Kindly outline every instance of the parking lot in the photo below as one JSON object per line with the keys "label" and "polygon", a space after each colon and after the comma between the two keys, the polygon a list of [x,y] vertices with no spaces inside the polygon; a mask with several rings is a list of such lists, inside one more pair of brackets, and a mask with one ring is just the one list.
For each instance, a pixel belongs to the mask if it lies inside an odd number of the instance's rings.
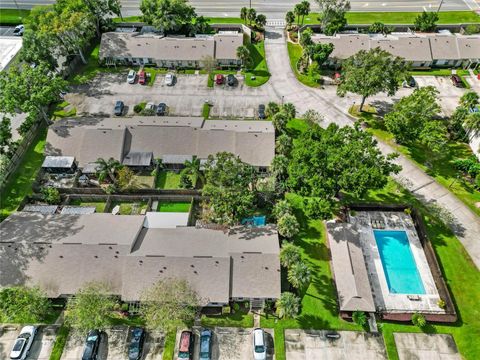
{"label": "parking lot", "polygon": [[[125,326],[115,326],[105,331],[102,335],[101,342],[99,347],[98,360],[105,360],[109,359],[116,360],[127,360],[128,356],[127,352],[129,340],[129,328]],[[164,337],[162,334],[149,332],[147,335],[144,348],[144,354],[143,359],[148,360],[161,360],[164,346]],[[80,336],[72,332],[68,338],[61,359],[64,360],[77,360],[81,358],[85,342],[85,336]]]}
{"label": "parking lot", "polygon": [[207,88],[207,75],[177,75],[175,86],[166,86],[164,80],[164,75],[158,74],[153,85],[127,84],[126,72],[121,74],[105,73],[100,74],[87,84],[73,87],[71,93],[64,98],[77,109],[77,115],[93,115],[112,116],[115,102],[119,100],[124,101],[126,108],[124,113],[128,116],[134,116],[133,107],[140,102],[167,103],[169,115],[186,116],[201,116],[203,105],[207,99],[212,106],[210,114],[212,117],[231,118],[250,118],[255,117],[260,103],[266,104],[277,97],[270,86],[252,88],[245,85],[242,78],[237,75],[238,83],[233,87],[226,85],[216,85],[212,88]]}
{"label": "parking lot", "polygon": [[0,26],[0,36],[14,36],[13,33],[13,32],[15,28],[14,26]]}
{"label": "parking lot", "polygon": [[[27,360],[48,360],[52,351],[55,340],[58,327],[54,326],[41,326],[36,335]],[[0,359],[10,359],[10,352],[17,337],[21,329],[21,326],[6,326],[1,328],[0,329]]]}
{"label": "parking lot", "polygon": [[305,359],[314,360],[330,359],[339,360],[347,360],[360,358],[364,360],[386,360],[387,357],[383,340],[382,335],[373,335],[365,332],[343,331],[337,332],[339,339],[329,339],[325,335],[332,332],[321,330],[312,330],[308,331],[300,330],[285,330],[285,342],[286,358],[289,360],[301,360]]}
{"label": "parking lot", "polygon": [[440,99],[439,103],[445,115],[449,116],[453,113],[458,105],[459,98],[466,92],[466,88],[459,88],[454,86],[448,76],[414,76],[415,79],[418,85],[418,87],[431,86],[435,87],[439,92]]}
{"label": "parking lot", "polygon": [[[253,328],[232,328],[222,327],[213,329],[212,344],[212,360],[251,360],[253,357]],[[264,329],[266,334],[267,351],[268,353],[267,360],[275,360],[273,337],[273,329]],[[193,331],[195,335],[194,360],[198,360],[199,356],[200,334],[200,328],[194,328]],[[174,358],[178,353],[178,349],[181,331],[177,332]]]}

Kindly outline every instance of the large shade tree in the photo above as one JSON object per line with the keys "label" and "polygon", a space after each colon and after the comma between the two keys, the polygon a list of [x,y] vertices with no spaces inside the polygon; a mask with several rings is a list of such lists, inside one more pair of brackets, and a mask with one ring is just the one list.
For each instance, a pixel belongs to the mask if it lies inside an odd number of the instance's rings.
{"label": "large shade tree", "polygon": [[50,309],[51,304],[46,295],[43,291],[36,287],[14,286],[16,287],[5,287],[0,290],[0,323],[37,323],[44,320]]}
{"label": "large shade tree", "polygon": [[319,7],[321,15],[320,16],[321,26],[324,33],[328,35],[332,35],[343,28],[347,23],[345,15],[350,9],[350,0],[315,0]]}
{"label": "large shade tree", "polygon": [[354,93],[361,96],[361,101],[359,110],[362,111],[366,99],[380,92],[385,92],[390,96],[394,95],[399,88],[401,80],[405,78],[409,66],[403,58],[395,57],[389,53],[377,47],[368,51],[362,50],[345,60],[342,64],[342,70],[341,81],[337,89],[337,94],[342,97],[348,92]]}
{"label": "large shade tree", "polygon": [[195,10],[188,2],[188,0],[142,0],[140,6],[143,16],[143,20],[148,24],[153,26],[166,34],[179,32],[183,29],[187,28],[190,29],[192,24],[197,16]]}

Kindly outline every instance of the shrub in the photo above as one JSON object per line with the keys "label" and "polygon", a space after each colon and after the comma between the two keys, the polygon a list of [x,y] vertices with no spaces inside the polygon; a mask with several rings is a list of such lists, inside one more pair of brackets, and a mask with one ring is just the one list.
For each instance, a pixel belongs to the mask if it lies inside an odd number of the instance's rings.
{"label": "shrub", "polygon": [[233,306],[233,311],[236,312],[240,310],[240,305],[238,303],[234,303]]}
{"label": "shrub", "polygon": [[331,202],[325,199],[318,198],[314,198],[306,201],[305,213],[308,217],[316,219],[322,219],[324,220],[332,218],[332,206]]}
{"label": "shrub", "polygon": [[440,308],[445,309],[446,307],[446,303],[443,299],[439,299],[437,302],[437,304]]}
{"label": "shrub", "polygon": [[191,189],[193,188],[193,184],[191,179],[186,173],[182,173],[180,177],[180,179],[179,184],[181,188],[187,189]]}
{"label": "shrub", "polygon": [[291,214],[292,213],[292,209],[290,205],[287,200],[279,200],[274,206],[272,211],[272,215],[278,220],[283,216],[287,214]]}
{"label": "shrub", "polygon": [[280,235],[286,238],[291,238],[296,235],[299,231],[299,225],[297,220],[295,216],[291,214],[284,214],[278,221],[278,231]]}
{"label": "shrub", "polygon": [[227,315],[231,313],[231,309],[230,306],[223,306],[222,309],[222,313],[223,315]]}
{"label": "shrub", "polygon": [[136,104],[134,107],[134,112],[138,114],[139,113],[140,113],[145,109],[146,103],[147,102],[141,102],[143,103]]}
{"label": "shrub", "polygon": [[42,189],[42,192],[44,200],[49,204],[57,204],[60,202],[61,198],[60,194],[57,188],[47,187]]}
{"label": "shrub", "polygon": [[470,35],[475,34],[480,32],[480,25],[476,24],[470,24],[465,27],[465,34]]}
{"label": "shrub", "polygon": [[413,325],[414,325],[420,328],[424,328],[426,326],[427,322],[425,318],[422,314],[418,313],[414,313],[412,316],[412,320],[411,318]]}
{"label": "shrub", "polygon": [[127,303],[122,303],[121,306],[121,310],[125,312],[129,311],[129,304]]}
{"label": "shrub", "polygon": [[366,326],[367,322],[367,318],[365,312],[356,310],[358,311],[354,311],[352,315],[352,320],[358,325],[362,326],[362,327]]}

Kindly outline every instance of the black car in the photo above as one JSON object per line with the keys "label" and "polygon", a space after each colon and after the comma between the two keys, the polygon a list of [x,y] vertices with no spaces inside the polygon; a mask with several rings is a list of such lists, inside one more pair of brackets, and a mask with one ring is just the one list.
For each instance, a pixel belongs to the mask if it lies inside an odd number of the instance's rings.
{"label": "black car", "polygon": [[266,117],[265,110],[265,106],[264,104],[260,104],[258,107],[258,117],[261,119],[265,119]]}
{"label": "black car", "polygon": [[166,114],[166,111],[167,107],[165,103],[159,103],[157,107],[156,113],[158,116],[162,116]]}
{"label": "black car", "polygon": [[212,346],[212,331],[208,329],[203,329],[200,334],[200,354],[199,359],[202,360],[211,360]]}
{"label": "black car", "polygon": [[128,359],[131,360],[140,360],[142,356],[144,343],[145,339],[145,333],[144,329],[140,328],[135,328],[131,330],[131,338],[128,349]]}
{"label": "black car", "polygon": [[85,345],[84,350],[82,356],[82,360],[96,360],[98,355],[98,351],[101,338],[101,333],[97,330],[90,330],[87,336]]}
{"label": "black car", "polygon": [[236,80],[237,81],[235,76],[231,74],[230,73],[227,77],[227,82],[228,86],[233,86],[236,84]]}
{"label": "black car", "polygon": [[416,87],[416,82],[413,76],[407,76],[406,81],[409,87]]}
{"label": "black car", "polygon": [[123,101],[116,101],[114,110],[114,114],[117,116],[121,116],[123,113],[124,108],[124,104]]}

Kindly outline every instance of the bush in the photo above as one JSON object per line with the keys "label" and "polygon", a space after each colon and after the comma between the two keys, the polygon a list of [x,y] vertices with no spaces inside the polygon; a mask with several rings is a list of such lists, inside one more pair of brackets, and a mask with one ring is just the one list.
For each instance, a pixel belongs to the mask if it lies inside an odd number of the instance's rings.
{"label": "bush", "polygon": [[332,218],[332,205],[330,201],[325,199],[318,198],[314,198],[309,200],[305,200],[306,203],[305,210],[306,215],[311,218],[318,219],[326,220]]}
{"label": "bush", "polygon": [[278,221],[278,231],[280,235],[286,238],[291,238],[296,235],[299,231],[299,225],[297,220],[295,216],[291,214],[284,214]]}
{"label": "bush", "polygon": [[361,311],[354,311],[352,315],[352,320],[358,325],[362,326],[362,327],[366,326],[367,322],[367,318],[365,312]]}
{"label": "bush", "polygon": [[437,302],[437,304],[441,309],[445,309],[446,307],[446,303],[443,299],[439,299]]}
{"label": "bush", "polygon": [[187,189],[191,189],[193,188],[193,184],[191,179],[186,173],[182,173],[180,177],[180,179],[179,184],[181,188]]}
{"label": "bush", "polygon": [[222,315],[227,315],[231,313],[231,309],[230,306],[223,306],[222,309]]}
{"label": "bush", "polygon": [[480,32],[480,25],[476,24],[470,24],[465,27],[465,34],[469,35],[476,34]]}
{"label": "bush", "polygon": [[136,104],[134,107],[134,112],[138,114],[142,112],[145,108],[146,104],[146,102],[141,102],[143,103]]}
{"label": "bush", "polygon": [[47,187],[42,189],[42,192],[44,200],[49,204],[56,204],[60,203],[61,197],[59,192],[57,188]]}
{"label": "bush", "polygon": [[292,209],[290,204],[289,204],[287,200],[279,200],[274,206],[272,211],[272,215],[278,220],[283,216],[287,214],[291,214],[292,213]]}
{"label": "bush", "polygon": [[0,322],[4,323],[8,322],[13,323],[37,323],[42,321],[45,317],[50,309],[51,304],[45,293],[38,288],[30,288],[22,286],[18,286],[14,287],[7,287],[0,289]]}
{"label": "bush", "polygon": [[412,320],[411,318],[413,325],[414,325],[420,328],[424,328],[426,326],[427,322],[425,318],[422,314],[418,313],[414,313],[412,316]]}
{"label": "bush", "polygon": [[238,303],[234,303],[233,306],[233,310],[234,312],[238,312],[240,309],[240,305]]}

